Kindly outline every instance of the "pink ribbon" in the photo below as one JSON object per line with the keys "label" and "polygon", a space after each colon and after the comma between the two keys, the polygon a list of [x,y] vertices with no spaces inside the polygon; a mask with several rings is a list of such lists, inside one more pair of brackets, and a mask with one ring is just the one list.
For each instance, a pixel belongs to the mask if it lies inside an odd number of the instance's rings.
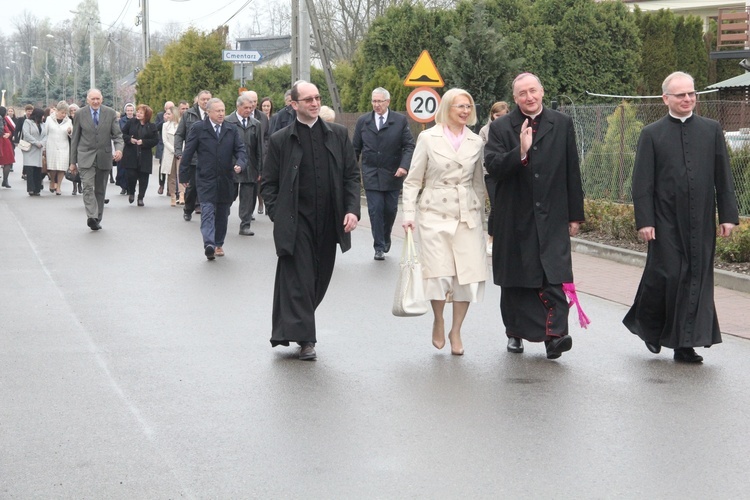
{"label": "pink ribbon", "polygon": [[586,329],[591,322],[587,316],[583,311],[580,304],[579,300],[577,296],[576,289],[574,283],[563,283],[562,288],[569,300],[569,307],[573,307],[575,305],[578,311],[579,323],[582,328]]}

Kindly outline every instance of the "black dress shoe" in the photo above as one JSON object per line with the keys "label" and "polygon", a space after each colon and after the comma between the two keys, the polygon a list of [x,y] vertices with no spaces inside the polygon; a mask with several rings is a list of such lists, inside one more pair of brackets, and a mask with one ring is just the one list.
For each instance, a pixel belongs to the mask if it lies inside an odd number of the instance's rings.
{"label": "black dress shoe", "polygon": [[129,203],[132,204],[135,200],[135,196],[133,195],[129,195],[128,198]]}
{"label": "black dress shoe", "polygon": [[674,348],[674,360],[678,362],[693,363],[700,363],[703,361],[703,357],[697,354],[693,348]]}
{"label": "black dress shoe", "polygon": [[204,251],[205,255],[208,260],[214,260],[215,258],[215,247],[211,245],[207,245]]}
{"label": "black dress shoe", "polygon": [[120,195],[124,195],[127,194],[127,190],[124,188],[122,189],[121,190]]}
{"label": "black dress shoe", "polygon": [[385,244],[384,253],[388,253],[390,251],[391,247],[391,241],[387,241]]}
{"label": "black dress shoe", "polygon": [[548,359],[556,359],[560,357],[563,352],[569,351],[572,347],[572,338],[568,335],[563,336],[555,338],[545,341],[547,356]]}
{"label": "black dress shoe", "polygon": [[191,221],[192,217],[192,214],[187,212],[184,212],[183,215],[184,220],[187,221]]}
{"label": "black dress shoe", "polygon": [[253,236],[255,233],[249,228],[241,228],[239,231],[240,236],[241,235],[248,236]]}
{"label": "black dress shoe", "polygon": [[104,204],[108,204],[110,200],[106,198],[104,200]]}
{"label": "black dress shoe", "polygon": [[144,202],[142,198],[141,200],[140,197],[137,201],[137,206],[142,207],[144,206]]}
{"label": "black dress shoe", "polygon": [[517,337],[508,337],[507,351],[513,353],[524,353],[524,348],[522,339]]}
{"label": "black dress shoe", "polygon": [[379,250],[377,251],[376,251],[374,256],[374,260],[382,261],[385,260],[384,252]]}
{"label": "black dress shoe", "polygon": [[315,360],[317,356],[316,357],[316,352],[314,347],[314,343],[310,342],[303,342],[301,346],[299,357],[300,360]]}
{"label": "black dress shoe", "polygon": [[661,347],[659,344],[648,342],[644,341],[646,342],[644,342],[649,351],[655,354],[656,354],[660,353]]}
{"label": "black dress shoe", "polygon": [[87,220],[87,224],[90,229],[95,231],[101,229],[101,227],[97,219],[93,218],[88,218]]}

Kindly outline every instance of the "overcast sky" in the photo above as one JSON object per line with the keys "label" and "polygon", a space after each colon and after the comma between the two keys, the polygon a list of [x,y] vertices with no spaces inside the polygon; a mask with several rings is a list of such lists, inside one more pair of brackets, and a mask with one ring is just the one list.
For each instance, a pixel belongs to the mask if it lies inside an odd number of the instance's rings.
{"label": "overcast sky", "polygon": [[[209,30],[229,20],[248,0],[184,0],[180,1],[170,0],[148,0],[151,33],[161,31],[166,24],[173,22],[180,23],[181,28],[186,28],[192,25],[201,30]],[[0,31],[6,36],[16,31],[12,20],[20,17],[25,9],[41,20],[48,17],[53,27],[58,22],[75,17],[70,11],[75,9],[81,0],[2,0],[1,12],[3,21],[0,25]],[[102,26],[105,30],[115,22],[137,33],[141,32],[141,26],[136,27],[134,21],[141,8],[139,0],[99,0],[99,9]],[[261,3],[265,6],[267,0],[254,0],[229,22],[231,40],[233,27],[238,21],[246,26],[251,25],[253,7]]]}

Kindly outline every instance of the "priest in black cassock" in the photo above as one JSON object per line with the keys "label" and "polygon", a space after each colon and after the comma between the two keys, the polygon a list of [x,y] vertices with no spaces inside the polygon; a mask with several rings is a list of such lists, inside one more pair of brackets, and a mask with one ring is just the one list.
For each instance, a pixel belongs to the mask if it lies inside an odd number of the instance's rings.
{"label": "priest in black cassock", "polygon": [[727,149],[721,125],[717,122],[694,114],[696,94],[692,77],[684,72],[674,72],[665,79],[662,86],[664,103],[668,106],[668,115],[644,128],[640,136],[636,154],[632,188],[636,226],[642,239],[648,242],[648,254],[645,269],[632,307],[623,320],[626,327],[641,338],[652,353],[659,353],[662,346],[674,349],[674,360],[682,362],[699,363],[704,359],[694,351],[694,347],[708,347],[722,341],[714,303],[714,261],[716,234],[715,216],[718,205],[719,235],[728,237],[739,220],[737,203]]}
{"label": "priest in black cassock", "polygon": [[572,339],[568,334],[568,301],[561,285],[573,282],[570,236],[576,235],[584,218],[583,194],[573,122],[569,116],[543,106],[544,88],[536,75],[522,72],[513,82],[513,96],[517,108],[491,123],[485,148],[485,165],[488,173],[496,182],[494,232],[492,259],[494,282],[502,287],[500,308],[508,339],[507,351],[521,354],[524,348],[522,339],[532,342],[545,342],[547,358],[555,359],[572,348]]}
{"label": "priest in black cassock", "polygon": [[271,344],[288,346],[291,341],[300,344],[299,358],[303,360],[316,360],[315,346],[316,342],[315,310],[324,297],[333,273],[337,243],[345,253],[351,246],[350,232],[356,228],[360,215],[360,176],[356,163],[354,150],[345,127],[334,123],[328,123],[318,118],[321,102],[317,86],[300,80],[291,90],[292,106],[296,112],[296,120],[290,125],[270,137],[269,149],[264,168],[261,192],[270,217],[274,224],[273,235],[278,258],[273,303]]}

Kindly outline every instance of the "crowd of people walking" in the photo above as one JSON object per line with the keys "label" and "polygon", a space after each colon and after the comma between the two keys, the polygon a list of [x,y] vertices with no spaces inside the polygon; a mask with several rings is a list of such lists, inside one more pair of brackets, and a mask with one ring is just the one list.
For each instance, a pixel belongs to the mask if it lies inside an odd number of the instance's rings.
{"label": "crowd of people walking", "polygon": [[[153,110],[148,105],[127,103],[121,116],[103,104],[101,92],[91,88],[84,108],[62,102],[47,111],[27,105],[24,116],[16,120],[14,110],[1,107],[0,161],[4,188],[8,188],[17,144],[23,152],[23,171],[29,196],[41,196],[43,175],[49,176],[49,191],[60,196],[64,177],[73,179],[73,193],[82,192],[89,229],[100,230],[108,181],[118,185],[131,203],[143,208],[151,174],[159,177],[158,195],[166,192],[172,206],[181,206],[185,222],[199,213],[203,252],[208,261],[223,256],[230,206],[239,199],[240,235],[251,236],[255,210],[270,217],[278,260],[274,290],[271,346],[300,344],[300,360],[317,359],[315,313],[332,279],[337,246],[346,253],[360,218],[360,185],[366,193],[375,261],[386,260],[402,193],[404,230],[418,234],[423,294],[433,311],[432,345],[439,350],[446,346],[445,306],[451,303],[452,317],[447,337],[452,355],[464,355],[461,329],[471,303],[482,302],[488,277],[502,289],[500,306],[509,353],[524,353],[524,341],[544,344],[547,358],[556,359],[573,347],[568,325],[569,300],[576,302],[570,243],[584,221],[584,198],[574,126],[570,117],[543,105],[544,87],[536,75],[522,72],[512,82],[513,109],[503,101],[492,104],[487,122],[476,135],[471,129],[479,120],[473,98],[465,89],[449,88],[438,104],[434,126],[413,137],[405,116],[390,109],[390,92],[381,86],[372,91],[372,111],[360,116],[352,135],[327,110],[315,85],[300,80],[285,95],[285,106],[275,113],[273,103],[251,91],[242,92],[228,116],[225,103],[204,89],[192,101],[166,102],[153,123]],[[739,220],[734,185],[720,125],[695,115],[696,93],[691,75],[675,72],[663,82],[663,100],[669,115],[644,129],[637,149],[633,193],[638,234],[649,243],[648,261],[635,303],[623,322],[654,353],[672,347],[675,361],[697,363],[703,360],[693,349],[722,342],[711,291],[717,200],[721,236],[728,237]],[[486,198],[491,209],[484,233]]]}

